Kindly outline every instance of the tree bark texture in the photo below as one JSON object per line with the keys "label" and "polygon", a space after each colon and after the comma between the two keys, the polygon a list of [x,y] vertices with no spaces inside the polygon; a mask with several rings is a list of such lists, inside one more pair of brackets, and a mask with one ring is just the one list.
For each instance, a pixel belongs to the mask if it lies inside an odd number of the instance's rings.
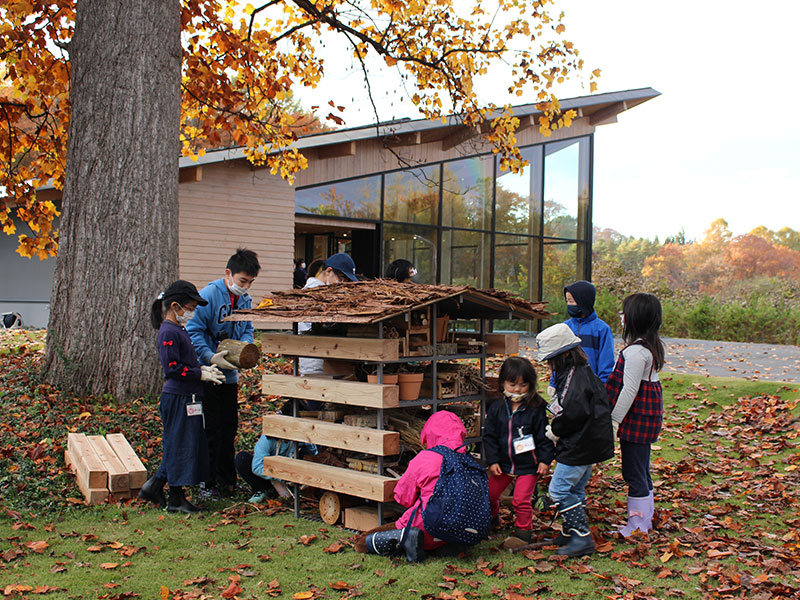
{"label": "tree bark texture", "polygon": [[150,308],[158,293],[178,277],[178,174],[181,58],[180,7],[178,0],[80,0],[77,9],[75,33],[70,46],[71,75],[70,88],[71,111],[59,249],[52,293],[45,374],[54,385],[76,394],[112,394],[117,401],[159,392],[162,378],[155,347],[156,333],[148,322]]}

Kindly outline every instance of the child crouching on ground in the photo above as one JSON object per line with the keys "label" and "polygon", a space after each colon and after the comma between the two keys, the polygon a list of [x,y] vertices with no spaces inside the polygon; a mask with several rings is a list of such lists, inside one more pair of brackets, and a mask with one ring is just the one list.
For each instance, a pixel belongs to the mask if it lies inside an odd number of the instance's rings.
{"label": "child crouching on ground", "polygon": [[484,434],[483,438],[486,461],[489,466],[489,491],[492,513],[493,525],[497,526],[499,517],[500,497],[509,484],[514,482],[513,505],[515,516],[515,536],[530,544],[533,512],[531,502],[539,477],[546,474],[554,457],[554,443],[546,436],[547,418],[544,399],[537,393],[537,379],[535,369],[528,359],[520,357],[511,357],[502,364],[499,376],[499,390],[503,396],[490,406],[484,424]]}
{"label": "child crouching on ground", "polygon": [[394,490],[394,499],[408,510],[392,525],[388,524],[366,533],[356,542],[355,551],[384,555],[405,554],[409,563],[423,560],[426,552],[438,550],[442,552],[449,550],[456,554],[463,549],[435,538],[426,531],[423,522],[423,512],[428,506],[439,478],[444,458],[441,454],[430,449],[441,445],[463,454],[466,432],[461,420],[453,413],[443,410],[430,416],[421,431],[420,438],[424,448],[410,462],[405,472],[398,481]]}
{"label": "child crouching on ground", "polygon": [[574,557],[592,554],[595,548],[585,513],[586,496],[585,487],[591,476],[594,464],[610,459],[614,453],[610,406],[604,384],[591,369],[580,345],[581,341],[566,324],[561,323],[547,328],[536,337],[539,349],[538,360],[547,361],[555,376],[556,394],[548,407],[555,416],[551,425],[547,427],[547,436],[555,442],[555,457],[557,462],[549,487],[549,494],[562,518],[562,534],[553,540],[559,547],[557,554]]}

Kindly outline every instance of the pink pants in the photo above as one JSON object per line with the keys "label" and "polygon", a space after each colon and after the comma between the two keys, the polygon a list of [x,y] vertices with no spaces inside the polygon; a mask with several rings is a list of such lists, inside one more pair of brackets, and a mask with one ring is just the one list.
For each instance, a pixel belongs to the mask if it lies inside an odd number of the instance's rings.
{"label": "pink pants", "polygon": [[516,482],[514,489],[512,505],[515,513],[515,527],[524,530],[530,530],[532,526],[533,511],[531,502],[538,480],[538,474],[514,476],[504,473],[499,476],[489,476],[489,491],[492,515],[498,515],[500,506],[500,498],[503,492],[515,478]]}

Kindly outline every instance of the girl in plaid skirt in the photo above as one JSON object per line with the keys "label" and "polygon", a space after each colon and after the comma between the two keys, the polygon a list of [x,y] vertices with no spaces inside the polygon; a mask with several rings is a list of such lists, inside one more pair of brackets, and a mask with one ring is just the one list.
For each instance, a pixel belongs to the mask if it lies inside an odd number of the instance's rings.
{"label": "girl in plaid skirt", "polygon": [[650,458],[651,446],[657,439],[662,426],[663,412],[662,389],[657,373],[664,365],[664,348],[659,336],[659,331],[662,321],[662,312],[660,302],[654,295],[646,293],[636,293],[625,297],[620,315],[625,347],[621,350],[613,372],[606,383],[609,399],[613,405],[612,420],[615,436],[619,438],[623,477],[628,486],[627,510],[628,522],[620,531],[626,538],[637,530],[645,532],[651,530],[654,508],[653,484],[650,474]]}

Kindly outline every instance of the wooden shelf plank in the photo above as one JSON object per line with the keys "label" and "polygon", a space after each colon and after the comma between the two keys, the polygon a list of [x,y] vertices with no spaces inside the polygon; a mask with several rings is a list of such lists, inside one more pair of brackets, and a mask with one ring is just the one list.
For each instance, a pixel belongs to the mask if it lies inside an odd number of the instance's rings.
{"label": "wooden shelf plank", "polygon": [[396,360],[399,356],[399,339],[381,339],[336,337],[284,334],[262,334],[261,341],[263,352],[295,356],[323,358],[333,358],[364,361],[389,361]]}
{"label": "wooden shelf plank", "polygon": [[124,492],[130,490],[129,476],[127,470],[106,440],[102,435],[90,435],[86,437],[103,464],[108,473],[108,492]]}
{"label": "wooden shelf plank", "polygon": [[263,434],[270,436],[288,440],[311,443],[358,452],[384,456],[400,454],[400,433],[333,423],[311,418],[299,418],[275,414],[263,416]]}
{"label": "wooden shelf plank", "polygon": [[108,472],[84,433],[68,433],[67,448],[73,461],[73,465],[80,478],[85,481],[87,489],[107,489],[108,476]]}
{"label": "wooden shelf plank", "polygon": [[365,499],[383,502],[387,502],[393,500],[393,491],[397,481],[393,478],[295,459],[279,456],[264,457],[264,475],[274,477],[282,480],[354,496]]}
{"label": "wooden shelf plank", "polygon": [[262,391],[266,394],[295,398],[374,408],[395,408],[399,406],[399,391],[396,385],[384,385],[336,380],[324,378],[304,377],[296,377],[289,375],[267,374],[262,378]]}
{"label": "wooden shelf plank", "polygon": [[140,489],[147,479],[147,472],[145,467],[125,437],[122,433],[106,434],[106,440],[122,463],[128,471],[130,487],[132,489]]}

